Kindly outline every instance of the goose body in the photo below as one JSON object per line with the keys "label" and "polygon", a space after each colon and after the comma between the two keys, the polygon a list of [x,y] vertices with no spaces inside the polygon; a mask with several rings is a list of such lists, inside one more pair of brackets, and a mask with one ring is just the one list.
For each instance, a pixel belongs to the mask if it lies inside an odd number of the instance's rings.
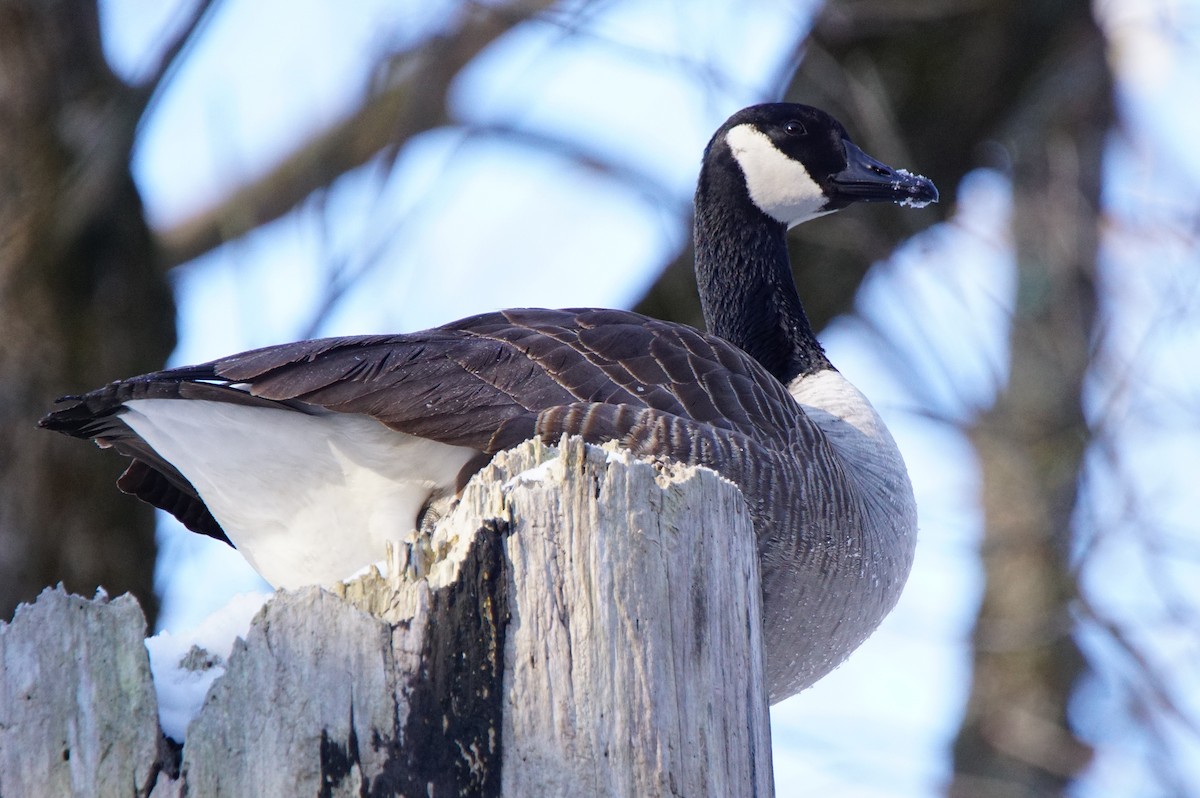
{"label": "goose body", "polygon": [[492,455],[535,436],[555,443],[565,433],[593,442],[618,441],[632,452],[710,466],[740,486],[754,519],[761,555],[769,689],[773,703],[799,691],[836,666],[873,631],[898,598],[911,564],[916,532],[915,502],[899,450],[869,402],[830,365],[811,330],[792,281],[784,236],[788,227],[860,200],[920,204],[937,199],[931,182],[873,161],[852,144],[841,125],[819,110],[791,103],[745,108],[720,127],[706,150],[696,196],[696,269],[709,333],[623,311],[599,309],[517,309],[487,313],[416,333],[324,339],[267,347],[202,364],[133,377],[72,398],[41,421],[42,426],[116,448],[134,460],[118,483],[122,489],[172,513],[190,529],[231,542],[273,586],[337,582],[382,556],[385,541],[408,537],[431,505],[452,497]]}

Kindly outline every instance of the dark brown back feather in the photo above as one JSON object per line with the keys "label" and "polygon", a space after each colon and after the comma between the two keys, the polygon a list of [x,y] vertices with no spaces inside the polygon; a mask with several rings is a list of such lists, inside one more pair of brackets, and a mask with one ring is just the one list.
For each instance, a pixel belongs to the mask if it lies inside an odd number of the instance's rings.
{"label": "dark brown back feather", "polygon": [[204,399],[285,408],[300,412],[361,412],[398,431],[493,454],[537,435],[555,443],[562,434],[578,434],[593,443],[616,439],[638,453],[710,465],[740,484],[760,518],[770,489],[763,482],[753,486],[748,468],[796,470],[795,446],[821,447],[822,437],[781,384],[747,355],[726,342],[681,325],[659,321],[625,311],[517,309],[480,315],[418,333],[321,339],[262,348],[196,366],[168,370],[116,382],[78,398],[41,420],[42,426],[111,445],[136,460],[120,481],[121,488],[171,513],[192,530],[221,538],[225,537],[187,480],[119,420],[123,402],[140,398]]}
{"label": "dark brown back feather", "polygon": [[266,348],[225,358],[205,366],[202,378],[248,384],[253,395],[274,400],[293,400],[336,411],[370,414],[394,429],[440,441],[493,451],[488,442],[500,424],[550,408],[577,403],[625,404],[648,408],[739,433],[770,446],[788,447],[807,420],[782,385],[734,346],[685,326],[655,320],[626,311],[527,309],[485,314],[422,332],[402,335],[324,339]]}

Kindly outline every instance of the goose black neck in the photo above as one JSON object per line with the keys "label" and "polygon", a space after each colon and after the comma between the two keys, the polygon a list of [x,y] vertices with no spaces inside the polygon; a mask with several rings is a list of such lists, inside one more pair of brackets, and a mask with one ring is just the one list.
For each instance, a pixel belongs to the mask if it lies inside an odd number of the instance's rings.
{"label": "goose black neck", "polygon": [[812,374],[831,367],[810,325],[795,286],[787,250],[785,225],[762,212],[750,199],[739,169],[734,166],[722,169],[705,167],[702,171],[695,198],[695,268],[707,331],[743,349],[785,385],[800,375]]}

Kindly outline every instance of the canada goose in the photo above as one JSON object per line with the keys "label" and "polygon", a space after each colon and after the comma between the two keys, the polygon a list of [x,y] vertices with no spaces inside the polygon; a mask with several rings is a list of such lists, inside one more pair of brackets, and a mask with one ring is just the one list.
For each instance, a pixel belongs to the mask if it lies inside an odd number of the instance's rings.
{"label": "canada goose", "polygon": [[600,309],[517,309],[483,314],[417,333],[322,339],[262,348],[206,363],[121,380],[81,396],[64,397],[40,426],[110,446],[134,459],[117,484],[123,490],[173,514],[191,530],[228,541],[274,586],[332,583],[381,558],[385,541],[405,538],[432,501],[450,497],[494,454],[537,435],[552,443],[569,433],[593,442],[616,440],[635,453],[709,465],[740,486],[751,510],[760,544],[768,682],[772,703],[796,693],[835,667],[870,634],[895,603],[910,569],[916,537],[915,501],[901,455],[870,403],[831,366],[809,325],[793,282],[784,238],[788,227],[858,202],[886,201],[919,206],[938,199],[931,181],[878,163],[853,144],[840,123],[814,107],[781,103],[752,106],[736,113],[718,129],[705,151],[695,198],[695,265],[709,334],[624,311]]}

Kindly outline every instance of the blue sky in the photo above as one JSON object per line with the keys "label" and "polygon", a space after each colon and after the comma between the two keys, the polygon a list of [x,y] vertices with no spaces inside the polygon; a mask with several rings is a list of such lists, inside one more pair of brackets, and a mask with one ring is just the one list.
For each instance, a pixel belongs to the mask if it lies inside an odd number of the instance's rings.
{"label": "blue sky", "polygon": [[[425,135],[404,150],[393,172],[369,166],[340,181],[323,199],[177,271],[181,342],[172,362],[192,362],[299,336],[311,327],[333,266],[365,275],[316,329],[319,334],[412,330],[502,306],[629,305],[655,276],[651,270],[689,234],[678,211],[689,202],[702,147],[717,124],[740,106],[774,97],[762,76],[775,74],[795,26],[806,24],[808,5],[774,0],[688,4],[667,1],[608,4],[584,37],[541,25],[490,48],[454,86],[453,112],[473,123],[510,122],[580,141],[656,179],[669,201],[644,195],[563,160],[499,142],[442,131]],[[816,687],[772,710],[779,795],[802,783],[806,794],[850,796],[933,796],[949,773],[945,751],[967,693],[967,636],[979,594],[977,472],[969,446],[947,420],[962,420],[987,403],[1003,375],[1014,272],[1005,229],[1012,201],[1002,178],[978,172],[960,186],[939,186],[957,214],[875,268],[859,296],[859,316],[838,321],[822,336],[834,363],[870,396],[896,433],[915,480],[923,535],[909,589],[886,625],[844,666]],[[1093,381],[1091,413],[1121,444],[1119,459],[1093,457],[1087,488],[1105,535],[1084,576],[1102,585],[1097,594],[1138,628],[1167,667],[1200,656],[1195,631],[1162,619],[1164,599],[1147,590],[1164,570],[1180,583],[1199,583],[1196,562],[1169,546],[1152,556],[1138,518],[1116,524],[1129,501],[1155,501],[1150,517],[1182,539],[1195,535],[1196,399],[1200,394],[1194,367],[1200,331],[1192,318],[1200,293],[1195,242],[1178,233],[1199,202],[1196,158],[1182,142],[1196,141],[1200,116],[1175,99],[1196,95],[1197,4],[1113,0],[1102,4],[1122,82],[1126,130],[1112,141],[1106,197],[1105,308],[1114,355]],[[205,207],[353,106],[368,83],[374,57],[442,24],[445,3],[358,2],[352,15],[331,1],[228,0],[143,130],[134,166],[152,223],[164,229]],[[159,579],[168,629],[192,626],[233,593],[262,585],[234,551],[164,522]],[[1086,711],[1103,753],[1081,795],[1155,795],[1127,727],[1122,658],[1097,633],[1084,642],[1114,665],[1093,683]],[[135,77],[155,62],[156,43],[179,5],[148,0],[108,0],[102,4],[107,49],[120,74]],[[928,389],[918,397],[879,347],[872,326],[902,345]],[[1173,679],[1197,719],[1200,684]],[[1183,751],[1197,752],[1197,738],[1171,729]],[[1130,579],[1112,577],[1129,563],[1139,564]]]}

